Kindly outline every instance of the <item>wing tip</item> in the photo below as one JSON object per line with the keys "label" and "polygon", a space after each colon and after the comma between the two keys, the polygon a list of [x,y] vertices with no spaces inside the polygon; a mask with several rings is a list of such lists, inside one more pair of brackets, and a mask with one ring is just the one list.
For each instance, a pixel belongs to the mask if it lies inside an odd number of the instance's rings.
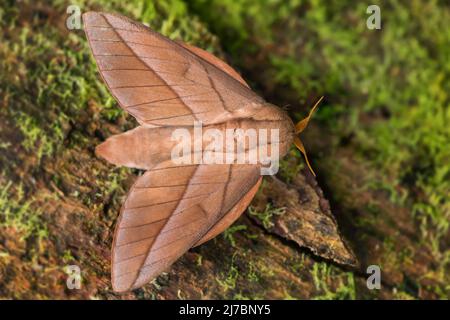
{"label": "wing tip", "polygon": [[102,143],[96,146],[95,149],[95,154],[96,156],[104,159],[110,162],[111,161],[109,161],[111,157],[110,156],[111,154],[110,141],[107,140]]}
{"label": "wing tip", "polygon": [[111,278],[112,288],[115,293],[124,294],[125,294],[135,289],[137,288],[134,286],[134,280],[130,281],[125,281],[121,280],[113,275],[112,276]]}
{"label": "wing tip", "polygon": [[119,282],[118,284],[116,279],[116,282],[113,277],[111,280],[113,292],[120,294],[125,294],[133,290],[132,286],[130,285],[121,285]]}
{"label": "wing tip", "polygon": [[112,271],[111,278],[112,288],[114,292],[121,294],[127,293],[133,290],[140,288],[145,285],[149,283],[159,275],[163,271],[158,270],[151,273],[147,273],[141,274],[141,269],[123,274],[118,276],[115,275],[117,270],[118,270],[116,265],[114,262],[114,258],[112,258],[113,263],[112,264]]}
{"label": "wing tip", "polygon": [[[131,271],[127,271],[130,269],[124,269],[119,267],[119,265],[115,261],[115,253],[114,255],[115,247],[115,239],[114,242],[111,257],[111,262],[112,266],[111,271],[111,280],[112,288],[115,293],[123,294],[131,291],[138,288],[136,285],[136,281],[139,275],[139,270]],[[121,272],[123,274],[117,274]]]}
{"label": "wing tip", "polygon": [[86,27],[110,27],[110,26],[107,22],[107,18],[112,17],[124,19],[125,17],[119,14],[114,13],[110,13],[99,11],[88,11],[82,14],[82,18],[83,22]]}
{"label": "wing tip", "polygon": [[101,12],[93,11],[87,11],[82,14],[82,18],[84,22],[89,21],[100,16],[101,16]]}
{"label": "wing tip", "polygon": [[82,18],[83,24],[85,28],[96,27],[105,27],[107,26],[104,19],[103,14],[103,12],[91,11],[89,11],[82,14]]}

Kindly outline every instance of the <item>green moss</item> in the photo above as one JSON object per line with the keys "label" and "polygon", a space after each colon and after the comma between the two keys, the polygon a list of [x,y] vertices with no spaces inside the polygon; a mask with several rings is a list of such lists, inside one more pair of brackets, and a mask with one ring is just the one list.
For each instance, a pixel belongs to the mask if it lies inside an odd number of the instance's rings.
{"label": "green moss", "polygon": [[272,218],[275,215],[281,215],[285,213],[286,208],[274,208],[271,203],[268,203],[265,208],[262,212],[257,211],[254,207],[250,206],[248,209],[249,214],[254,216],[258,218],[266,229],[270,229],[273,225]]}
{"label": "green moss", "polygon": [[[312,298],[318,300],[352,299],[356,299],[356,294],[354,274],[350,272],[344,273],[335,270],[335,268],[325,263],[315,263],[311,272],[316,289],[320,293]],[[332,283],[334,288],[330,288],[329,283]]]}
{"label": "green moss", "polygon": [[279,171],[278,175],[285,181],[289,183],[297,176],[301,169],[305,168],[305,165],[298,150],[295,146],[292,146],[289,152],[284,158],[280,160],[279,167]]}
{"label": "green moss", "polygon": [[251,282],[259,282],[260,279],[259,270],[255,264],[255,263],[251,261],[248,263],[247,270],[247,280]]}
{"label": "green moss", "polygon": [[235,248],[236,244],[233,234],[240,231],[247,230],[247,226],[245,225],[239,224],[241,225],[234,225],[228,228],[223,232],[223,236],[226,240],[230,242],[231,246]]}
{"label": "green moss", "polygon": [[236,284],[239,276],[239,271],[235,263],[236,254],[233,254],[233,255],[229,264],[229,267],[227,272],[225,273],[221,273],[217,278],[216,276],[216,281],[221,287],[224,292],[235,289],[236,288]]}
{"label": "green moss", "polygon": [[36,208],[35,199],[26,195],[24,190],[22,184],[14,185],[12,181],[7,181],[2,175],[0,179],[2,186],[0,190],[0,228],[11,228],[19,233],[19,239],[24,242],[28,239],[32,237],[36,240],[38,244],[44,239],[48,237],[47,227],[41,217],[42,211]]}

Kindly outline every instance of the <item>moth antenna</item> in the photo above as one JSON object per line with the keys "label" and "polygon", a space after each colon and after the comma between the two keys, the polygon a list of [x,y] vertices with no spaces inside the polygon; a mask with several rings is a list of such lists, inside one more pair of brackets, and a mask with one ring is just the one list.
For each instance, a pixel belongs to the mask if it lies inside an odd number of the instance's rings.
{"label": "moth antenna", "polygon": [[311,117],[315,110],[323,99],[325,97],[323,96],[319,98],[319,99],[314,105],[310,111],[308,116],[297,123],[295,127],[295,133],[297,134],[302,132],[307,126]]}
{"label": "moth antenna", "polygon": [[299,137],[295,136],[294,139],[294,143],[299,150],[303,155],[305,159],[307,165],[309,169],[314,176],[315,177],[316,175],[309,162],[306,151],[302,142]]}

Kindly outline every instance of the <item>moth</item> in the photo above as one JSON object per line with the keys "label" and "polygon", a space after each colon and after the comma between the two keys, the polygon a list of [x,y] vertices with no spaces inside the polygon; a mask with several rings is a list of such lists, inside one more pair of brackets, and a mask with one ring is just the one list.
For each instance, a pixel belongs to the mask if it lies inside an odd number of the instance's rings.
{"label": "moth", "polygon": [[96,154],[114,165],[131,167],[145,170],[144,174],[139,176],[131,188],[121,209],[115,231],[112,248],[112,287],[117,292],[125,292],[142,286],[156,277],[171,265],[188,250],[213,238],[230,226],[248,206],[260,186],[262,179],[261,171],[262,163],[223,163],[215,164],[193,163],[178,163],[173,161],[172,153],[175,143],[172,138],[173,131],[181,128],[191,133],[194,129],[194,123],[199,122],[206,128],[214,129],[220,132],[249,128],[262,129],[276,129],[280,133],[278,141],[268,140],[255,148],[269,149],[276,145],[280,157],[286,155],[293,141],[306,158],[304,146],[297,135],[305,129],[316,105],[307,117],[295,125],[285,111],[267,102],[251,90],[249,86],[233,68],[218,58],[204,50],[181,42],[172,41],[147,27],[120,15],[96,12],[88,12],[83,15],[84,30],[100,73],[109,90],[120,106],[137,120],[140,126],[121,134],[112,136],[96,148]]}

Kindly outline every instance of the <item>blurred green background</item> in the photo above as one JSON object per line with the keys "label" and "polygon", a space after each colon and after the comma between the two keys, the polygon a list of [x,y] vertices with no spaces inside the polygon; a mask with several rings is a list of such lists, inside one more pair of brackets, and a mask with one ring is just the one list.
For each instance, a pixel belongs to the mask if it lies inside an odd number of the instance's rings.
{"label": "blurred green background", "polygon": [[[51,213],[64,203],[80,214],[70,223],[83,225],[84,239],[109,248],[109,232],[133,171],[99,165],[91,150],[107,136],[134,127],[133,123],[121,111],[99,78],[82,30],[69,31],[65,26],[66,9],[69,4],[78,4],[82,11],[97,10],[121,13],[143,22],[172,39],[180,39],[211,51],[235,67],[261,96],[288,111],[297,120],[303,118],[318,97],[326,96],[305,136],[305,144],[318,177],[345,236],[364,265],[379,264],[386,275],[383,292],[360,290],[354,279],[365,271],[347,271],[322,261],[311,264],[311,292],[295,295],[286,291],[284,298],[448,298],[450,293],[449,269],[450,177],[450,7],[447,1],[379,1],[369,3],[348,1],[255,0],[59,1],[0,1],[0,297],[17,298],[66,297],[69,293],[59,292],[64,272],[59,265],[79,259],[87,262],[103,285],[108,281],[108,257],[84,256],[63,237],[60,222]],[[369,30],[366,26],[368,4],[378,4],[381,9],[382,30]],[[287,180],[302,167],[300,154],[293,149],[280,175]],[[235,287],[215,298],[239,298]],[[49,271],[52,285],[43,285],[39,273]],[[84,297],[111,297],[92,288]],[[281,298],[257,292],[247,298]],[[232,274],[241,285],[248,280]],[[93,213],[87,218],[83,210]]]}

